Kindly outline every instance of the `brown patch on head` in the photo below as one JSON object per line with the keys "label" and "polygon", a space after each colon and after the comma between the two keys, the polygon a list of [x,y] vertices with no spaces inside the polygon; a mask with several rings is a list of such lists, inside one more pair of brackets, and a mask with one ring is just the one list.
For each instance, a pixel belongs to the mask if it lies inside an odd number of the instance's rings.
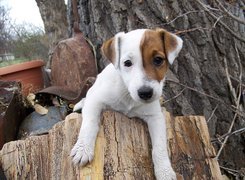
{"label": "brown patch on head", "polygon": [[163,29],[157,29],[156,32],[160,33],[162,37],[163,43],[165,47],[165,53],[168,54],[174,51],[176,48],[178,44],[177,39],[169,32]]}
{"label": "brown patch on head", "polygon": [[[152,30],[146,30],[144,34],[144,37],[142,38],[140,47],[142,55],[143,62],[143,66],[147,75],[149,79],[154,79],[160,82],[164,77],[168,69],[169,64],[167,59],[166,48],[164,41],[164,37],[161,31],[157,30],[156,31]],[[159,66],[154,65],[154,58],[157,58],[155,57],[159,57],[163,59],[163,63]]]}
{"label": "brown patch on head", "polygon": [[114,64],[115,62],[116,55],[115,50],[115,42],[114,38],[112,38],[103,43],[102,48],[101,46],[102,53],[106,58]]}

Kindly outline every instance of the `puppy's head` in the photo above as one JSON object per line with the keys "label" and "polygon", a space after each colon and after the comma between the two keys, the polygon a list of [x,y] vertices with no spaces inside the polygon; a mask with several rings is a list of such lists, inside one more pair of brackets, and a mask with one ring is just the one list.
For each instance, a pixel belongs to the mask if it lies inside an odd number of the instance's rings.
{"label": "puppy's head", "polygon": [[174,60],[177,56],[181,49],[183,41],[175,35],[163,29],[150,30],[148,29],[139,29],[127,33],[121,32],[117,34],[112,38],[105,42],[102,47],[102,52],[106,58],[112,62],[117,70],[120,72],[123,81],[129,92],[131,96],[135,101],[146,102],[151,102],[159,98],[162,92],[162,88],[165,75],[167,71],[169,64],[172,64]]}

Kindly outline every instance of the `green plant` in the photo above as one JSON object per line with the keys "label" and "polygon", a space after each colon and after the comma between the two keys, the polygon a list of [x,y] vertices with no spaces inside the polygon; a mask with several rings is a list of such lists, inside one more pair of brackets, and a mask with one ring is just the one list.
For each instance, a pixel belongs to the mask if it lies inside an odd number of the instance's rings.
{"label": "green plant", "polygon": [[0,68],[3,67],[5,67],[11,65],[20,63],[24,62],[29,61],[28,59],[18,58],[14,60],[4,61],[0,62]]}
{"label": "green plant", "polygon": [[48,45],[46,36],[43,31],[39,28],[35,26],[28,24],[24,24],[22,25],[16,26],[13,28],[15,32],[15,37],[12,42],[13,46],[13,51],[15,55],[15,57],[19,58],[34,59],[40,58],[46,60],[48,59]]}

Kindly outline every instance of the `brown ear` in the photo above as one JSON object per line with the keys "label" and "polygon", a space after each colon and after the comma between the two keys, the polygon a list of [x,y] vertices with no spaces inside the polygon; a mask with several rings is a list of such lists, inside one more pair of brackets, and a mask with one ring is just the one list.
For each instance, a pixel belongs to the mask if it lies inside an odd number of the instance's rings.
{"label": "brown ear", "polygon": [[102,47],[101,48],[103,55],[110,61],[114,64],[115,62],[115,55],[116,57],[115,50],[115,39],[114,37],[110,39],[103,43]]}
{"label": "brown ear", "polygon": [[165,50],[165,52],[167,55],[169,63],[172,64],[174,60],[178,55],[180,51],[182,48],[183,43],[182,39],[177,36],[176,35],[169,32],[163,29],[157,29],[156,31],[162,34],[160,35],[162,36]]}

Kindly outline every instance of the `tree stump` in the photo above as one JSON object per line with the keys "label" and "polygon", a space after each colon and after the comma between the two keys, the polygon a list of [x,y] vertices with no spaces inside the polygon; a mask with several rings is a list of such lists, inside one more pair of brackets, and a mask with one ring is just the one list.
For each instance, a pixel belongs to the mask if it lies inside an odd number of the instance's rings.
{"label": "tree stump", "polygon": [[[151,158],[151,144],[146,124],[137,118],[130,119],[123,115],[116,112],[107,111],[102,114],[101,125],[97,140],[94,160],[84,168],[78,167],[74,167],[69,156],[70,151],[75,143],[77,138],[81,123],[81,119],[79,114],[73,113],[67,116],[66,120],[56,124],[46,135],[29,137],[25,140],[20,140],[7,143],[0,152],[0,162],[7,179],[85,179],[100,180],[104,179],[117,180],[143,179],[150,180],[154,179],[153,165]],[[177,117],[175,118],[171,117],[169,113],[166,113],[169,151],[173,167],[178,175],[178,179],[216,179],[214,180],[222,179],[217,160],[215,158],[215,152],[210,141],[207,125],[204,117],[200,116]]]}

